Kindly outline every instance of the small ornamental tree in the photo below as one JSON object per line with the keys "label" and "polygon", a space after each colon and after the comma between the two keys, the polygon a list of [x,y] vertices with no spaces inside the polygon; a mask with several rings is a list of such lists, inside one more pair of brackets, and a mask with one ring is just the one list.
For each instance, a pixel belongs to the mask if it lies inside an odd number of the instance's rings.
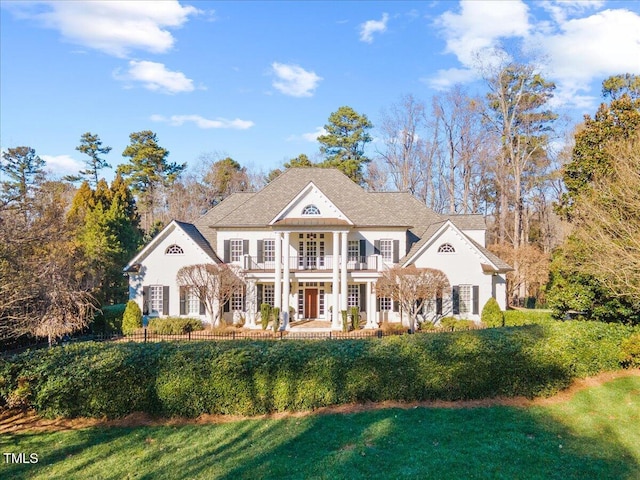
{"label": "small ornamental tree", "polygon": [[491,297],[486,303],[483,308],[481,314],[481,320],[486,326],[491,327],[499,327],[504,326],[504,314],[501,310],[499,304],[495,298]]}
{"label": "small ornamental tree", "polygon": [[411,332],[415,331],[418,314],[422,311],[425,304],[428,300],[435,298],[438,293],[450,288],[447,276],[440,270],[428,268],[418,268],[414,266],[407,267],[393,267],[383,272],[381,277],[376,284],[376,293],[378,297],[390,298],[394,301],[398,302],[402,312],[409,317]]}
{"label": "small ornamental tree", "polygon": [[177,274],[177,282],[180,286],[192,288],[194,293],[205,306],[206,314],[213,328],[219,326],[222,316],[222,311],[224,304],[230,301],[234,293],[241,291],[244,287],[244,282],[240,270],[233,265],[225,264],[198,264],[182,267]]}
{"label": "small ornamental tree", "polygon": [[129,300],[126,305],[122,321],[122,330],[125,335],[133,334],[138,328],[142,327],[142,313],[140,308],[136,301],[132,300]]}
{"label": "small ornamental tree", "polygon": [[276,307],[275,306],[272,310],[273,322],[273,331],[276,332],[279,330],[280,326],[280,308]]}

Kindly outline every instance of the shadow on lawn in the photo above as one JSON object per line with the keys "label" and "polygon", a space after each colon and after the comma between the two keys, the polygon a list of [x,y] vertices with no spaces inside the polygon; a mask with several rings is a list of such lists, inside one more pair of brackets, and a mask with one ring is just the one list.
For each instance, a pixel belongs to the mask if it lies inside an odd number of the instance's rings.
{"label": "shadow on lawn", "polygon": [[[1,478],[161,478],[175,479],[212,478],[232,479],[278,478],[379,478],[582,479],[631,479],[640,476],[640,460],[637,447],[640,435],[636,427],[640,410],[640,378],[622,378],[601,387],[581,392],[569,403],[525,409],[504,407],[469,409],[391,409],[349,414],[320,415],[279,420],[249,420],[226,424],[198,426],[91,429],[50,434],[5,436],[0,442],[3,451],[45,451],[37,465],[1,465]],[[617,407],[612,410],[602,408],[602,402],[611,402]]]}

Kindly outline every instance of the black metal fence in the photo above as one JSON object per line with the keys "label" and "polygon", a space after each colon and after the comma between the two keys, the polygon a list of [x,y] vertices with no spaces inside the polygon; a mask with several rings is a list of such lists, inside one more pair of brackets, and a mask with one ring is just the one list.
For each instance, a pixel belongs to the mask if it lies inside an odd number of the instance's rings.
{"label": "black metal fence", "polygon": [[[179,334],[163,334],[151,332],[146,327],[130,335],[117,334],[83,334],[73,337],[67,337],[56,341],[55,346],[88,341],[111,342],[136,342],[140,343],[170,341],[201,341],[242,340],[342,340],[365,339],[411,334],[410,330],[384,330],[380,329],[374,330],[366,329],[347,332],[334,331],[318,332],[292,331],[250,330],[202,330]],[[1,356],[13,355],[29,349],[37,349],[47,347],[48,343],[44,341],[0,352]],[[437,329],[415,332],[419,334],[450,332],[453,329]],[[478,327],[473,330],[483,327]]]}

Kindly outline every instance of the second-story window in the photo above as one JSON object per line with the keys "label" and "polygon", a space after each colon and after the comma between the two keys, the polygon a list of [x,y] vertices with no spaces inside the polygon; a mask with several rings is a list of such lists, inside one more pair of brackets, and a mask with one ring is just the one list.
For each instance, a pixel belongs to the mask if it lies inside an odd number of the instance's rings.
{"label": "second-story window", "polygon": [[380,254],[385,262],[393,262],[393,240],[389,239],[380,240]]}
{"label": "second-story window", "polygon": [[240,239],[232,239],[230,242],[230,258],[231,262],[236,262],[241,261],[243,253],[243,241]]}
{"label": "second-story window", "polygon": [[349,240],[348,243],[348,260],[351,261],[358,261],[359,256],[360,252],[360,245],[358,240]]}
{"label": "second-story window", "polygon": [[263,245],[263,256],[264,262],[275,262],[275,240],[271,239],[265,239]]}

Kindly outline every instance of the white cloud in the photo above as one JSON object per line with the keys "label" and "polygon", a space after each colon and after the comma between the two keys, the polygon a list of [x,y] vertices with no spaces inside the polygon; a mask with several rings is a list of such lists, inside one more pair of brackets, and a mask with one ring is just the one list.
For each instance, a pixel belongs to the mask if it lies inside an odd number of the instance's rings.
{"label": "white cloud", "polygon": [[[439,17],[436,22],[446,43],[445,52],[455,55],[462,67],[439,71],[434,77],[422,80],[434,88],[446,88],[454,83],[474,80],[474,76],[466,73],[477,66],[479,58],[483,64],[490,64],[487,54],[502,43],[521,42],[524,50],[532,52],[545,61],[545,76],[557,84],[553,104],[582,108],[592,107],[597,99],[588,94],[593,82],[618,73],[640,73],[640,14],[624,9],[610,9],[598,11],[605,4],[600,0],[589,2],[575,0],[559,1],[548,1],[538,4],[541,8],[534,12],[540,16],[535,19],[523,1],[495,2],[482,2],[462,0],[458,12],[446,12]],[[550,15],[543,18],[541,12]]]}
{"label": "white cloud", "polygon": [[446,12],[435,23],[442,28],[446,41],[446,53],[453,53],[463,65],[468,67],[473,65],[476,52],[491,48],[497,45],[502,38],[524,37],[528,34],[530,27],[528,19],[528,6],[521,1],[487,1],[483,2],[464,0],[460,2],[460,13]]}
{"label": "white cloud", "polygon": [[435,76],[421,79],[421,81],[428,85],[430,87],[436,90],[446,90],[457,84],[464,84],[472,81],[478,78],[477,73],[471,69],[449,68],[451,69],[444,69],[438,70]]}
{"label": "white cloud", "polygon": [[54,156],[50,155],[39,155],[46,162],[45,169],[55,175],[61,175],[76,174],[85,167],[84,163],[73,158],[68,155],[58,155]]}
{"label": "white cloud", "polygon": [[68,42],[99,50],[114,56],[125,57],[133,50],[140,50],[156,53],[166,52],[173,46],[175,39],[168,29],[181,27],[191,16],[202,12],[191,6],[183,6],[176,0],[150,1],[95,1],[61,1],[31,2],[16,5],[13,9],[19,17],[38,20],[47,27],[59,31],[63,38]]}
{"label": "white cloud", "polygon": [[534,34],[529,41],[539,46],[547,54],[551,61],[550,69],[554,78],[575,89],[584,88],[595,78],[603,78],[613,74],[629,72],[640,73],[640,15],[626,10],[605,10],[584,18],[572,19],[562,23],[554,34]]}
{"label": "white cloud", "polygon": [[287,141],[296,141],[301,140],[309,142],[316,142],[318,137],[322,135],[326,135],[328,132],[322,126],[316,127],[316,131],[305,133],[298,135],[292,135],[287,138]]}
{"label": "white cloud", "polygon": [[271,66],[274,74],[276,75],[277,79],[273,81],[273,86],[283,94],[295,97],[308,97],[312,96],[314,91],[317,87],[322,78],[312,71],[308,71],[296,65],[289,65],[273,62]]}
{"label": "white cloud", "polygon": [[195,124],[198,128],[205,129],[234,129],[243,130],[248,129],[255,125],[254,122],[245,120],[237,119],[231,120],[222,118],[210,119],[205,118],[199,115],[173,115],[167,118],[161,115],[154,114],[149,118],[155,122],[162,122],[167,123],[172,126],[180,126],[190,122]]}
{"label": "white cloud", "polygon": [[369,20],[360,25],[360,41],[368,43],[373,43],[373,35],[376,33],[384,33],[387,29],[387,24],[389,17],[388,13],[383,13],[381,20]]}
{"label": "white cloud", "polygon": [[165,64],[148,61],[129,61],[129,71],[122,76],[118,71],[114,72],[114,77],[119,80],[129,83],[134,82],[141,82],[146,89],[157,92],[171,94],[186,92],[190,92],[194,90],[193,81],[185,76],[182,72],[166,70]]}

